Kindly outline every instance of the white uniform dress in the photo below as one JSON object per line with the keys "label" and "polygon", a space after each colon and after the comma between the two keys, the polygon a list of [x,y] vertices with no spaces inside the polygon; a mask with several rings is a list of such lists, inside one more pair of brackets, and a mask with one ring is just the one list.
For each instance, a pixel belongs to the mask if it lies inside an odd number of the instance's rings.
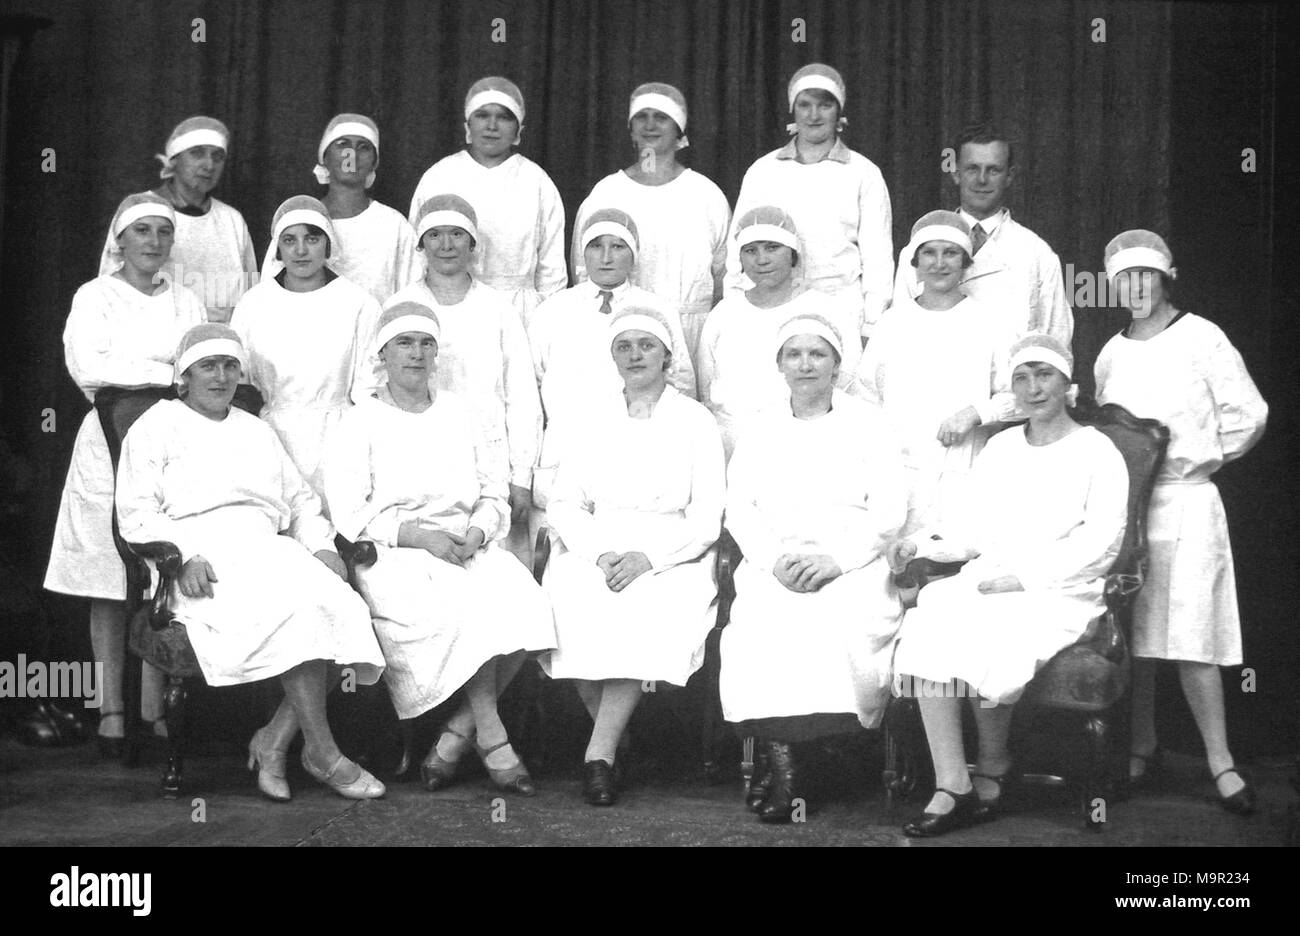
{"label": "white uniform dress", "polygon": [[[918,555],[949,561],[979,554],[955,576],[933,582],[920,591],[916,608],[906,614],[894,662],[895,674],[940,684],[963,679],[985,699],[1001,704],[1015,703],[1040,666],[1084,635],[1091,621],[1104,612],[1103,581],[1120,549],[1126,523],[1128,476],[1123,457],[1111,441],[1092,427],[1083,427],[1047,446],[1030,446],[1022,425],[993,436],[977,462],[967,506],[944,530],[928,530],[917,533]],[[979,583],[1005,575],[1017,576],[1024,591],[980,594]]]}
{"label": "white uniform dress", "polygon": [[1138,416],[1157,419],[1170,428],[1171,440],[1152,495],[1148,519],[1149,565],[1147,579],[1137,598],[1133,618],[1133,651],[1136,656],[1230,665],[1242,663],[1242,645],[1233,560],[1223,503],[1211,477],[1218,468],[1248,452],[1263,435],[1268,411],[1239,354],[1218,326],[1199,316],[1187,312],[1154,337],[1139,341],[1117,334],[1103,347],[1095,365],[1097,401],[1119,403]]}
{"label": "white uniform dress", "polygon": [[321,504],[294,465],[273,430],[262,420],[233,407],[223,421],[211,420],[178,400],[159,403],[140,417],[126,437],[119,474],[117,501],[121,534],[130,541],[168,540],[178,546],[185,561],[201,555],[214,571],[213,597],[187,598],[174,586],[170,601],[175,617],[183,622],[207,683],[214,686],[248,683],[278,675],[305,661],[326,660],[355,668],[358,683],[374,684],[384,667],[364,600],[312,553],[333,549],[334,530],[321,513]]}
{"label": "white uniform dress", "polygon": [[742,272],[735,237],[735,223],[753,208],[771,204],[785,210],[793,221],[803,246],[799,267],[805,282],[820,291],[834,293],[846,291],[859,307],[858,320],[862,335],[869,335],[890,301],[893,269],[892,214],[888,189],[876,164],[838,140],[825,158],[814,164],[799,164],[793,138],[787,145],[756,160],[746,172],[735,209],[728,251],[727,290],[745,290],[752,285]]}
{"label": "white uniform dress", "polygon": [[[175,238],[169,260],[163,269],[176,282],[199,295],[207,309],[208,321],[227,322],[240,298],[258,280],[256,256],[248,229],[241,212],[213,197],[209,210],[199,217],[180,210],[175,211]],[[100,275],[115,272],[122,265],[109,252],[117,243],[110,233],[106,238],[100,266]]]}
{"label": "white uniform dress", "polygon": [[[1012,219],[1009,210],[1004,209],[997,215],[980,223],[984,226],[994,225],[986,242],[973,257],[974,263],[964,272],[960,289],[999,315],[1011,341],[1028,333],[1046,333],[1056,338],[1067,348],[1071,347],[1074,323],[1072,310],[1063,284],[1060,261],[1048,243],[1032,231]],[[920,295],[923,289],[905,248],[899,257],[894,287],[894,303]],[[961,210],[960,215],[970,225],[977,223],[974,217]]]}
{"label": "white uniform dress", "polygon": [[[505,477],[494,463],[483,427],[454,393],[438,392],[431,407],[420,413],[405,412],[393,404],[385,387],[345,415],[331,443],[326,474],[326,493],[340,532],[349,538],[375,541],[379,558],[374,565],[358,570],[359,586],[370,608],[388,667],[386,680],[399,718],[413,718],[441,703],[470,679],[490,658],[520,650],[544,650],[556,646],[552,615],[544,594],[521,565],[495,543],[510,526]],[[421,549],[397,546],[401,524],[407,521],[463,536],[472,525],[484,531],[487,545],[460,568]]]}
{"label": "white uniform dress", "polygon": [[378,384],[369,358],[381,307],[365,290],[340,275],[318,289],[303,293],[287,290],[274,278],[265,279],[246,294],[236,309],[230,324],[240,335],[248,355],[250,369],[245,379],[261,392],[265,402],[261,415],[275,429],[293,460],[318,496],[323,496],[322,465],[327,436],[355,399],[365,396]]}
{"label": "white uniform dress", "polygon": [[[789,406],[790,389],[777,365],[774,341],[780,326],[796,315],[818,314],[834,322],[851,339],[858,334],[859,304],[847,302],[845,295],[832,296],[816,290],[805,290],[780,306],[765,309],[754,305],[743,293],[730,293],[714,308],[707,319],[699,347],[697,376],[701,401],[710,409],[719,425],[727,458],[731,458],[738,430],[767,409]],[[847,341],[836,385],[850,393],[858,393],[854,377],[862,351],[859,340]]]}
{"label": "white uniform dress", "polygon": [[413,195],[408,219],[415,225],[421,206],[435,194],[457,194],[474,208],[480,235],[474,253],[476,279],[505,293],[525,324],[538,304],[567,285],[564,242],[565,212],[559,193],[549,175],[536,163],[517,153],[491,169],[477,163],[466,149],[441,159],[424,173]]}
{"label": "white uniform dress", "polygon": [[[372,200],[364,211],[352,218],[330,218],[338,242],[331,245],[331,256],[327,262],[334,271],[366,290],[380,304],[400,289],[421,278],[425,269],[418,252],[414,228],[398,211]],[[262,279],[270,279],[277,275],[285,266],[275,258],[277,244],[271,243],[268,248],[262,264]]]}
{"label": "white uniform dress", "polygon": [[[550,526],[561,542],[551,558],[544,584],[554,607],[559,649],[540,660],[551,677],[595,680],[621,678],[683,685],[703,662],[705,640],[714,623],[713,544],[720,533],[725,489],[722,449],[716,428],[704,407],[667,387],[648,419],[634,419],[626,413],[588,424],[561,467],[548,511]],[[596,559],[610,552],[642,551],[653,566],[618,593],[609,590]]]}
{"label": "white uniform dress", "polygon": [[727,235],[731,217],[727,198],[713,181],[688,167],[670,182],[655,186],[642,184],[629,177],[625,171],[614,172],[598,182],[579,208],[574,224],[572,259],[576,283],[587,279],[581,233],[590,214],[601,208],[617,208],[629,214],[637,225],[639,252],[632,280],[637,285],[677,305],[684,334],[694,358],[704,323],[714,302],[715,282],[721,284],[726,268]]}
{"label": "white uniform dress", "polygon": [[[878,726],[889,694],[891,652],[903,611],[882,550],[905,521],[907,497],[897,448],[882,417],[867,403],[834,391],[831,412],[811,420],[798,419],[788,411],[771,411],[742,433],[728,469],[726,525],[745,555],[735,574],[736,598],[721,641],[721,701],[727,721],[826,713],[853,713],[867,729]],[[772,575],[776,560],[786,554],[830,554],[844,573],[815,592],[798,594],[787,589]]]}
{"label": "white uniform dress", "polygon": [[[75,294],[64,334],[65,358],[70,375],[91,402],[102,387],[165,387],[173,384],[175,351],[185,331],[204,320],[205,310],[199,298],[189,290],[171,284],[149,297],[115,276],[103,275],[81,286]],[[125,568],[112,540],[111,524],[115,481],[109,451],[98,413],[92,409],[84,418],[77,436],[63,492],[44,588],[58,593],[122,601],[126,596]]]}
{"label": "white uniform dress", "polygon": [[564,290],[547,300],[535,313],[529,338],[546,421],[541,452],[534,479],[535,506],[545,508],[564,447],[566,431],[585,432],[590,420],[626,411],[622,393],[624,384],[611,354],[610,318],[626,306],[657,310],[668,325],[673,345],[669,381],[680,393],[693,398],[696,390],[695,376],[679,321],[669,305],[650,293],[626,283],[611,289],[611,313],[601,313],[600,287],[588,281]]}
{"label": "white uniform dress", "polygon": [[[883,317],[862,357],[859,378],[866,399],[881,406],[901,445],[909,483],[909,518],[904,533],[925,526],[942,525],[951,505],[963,504],[970,496],[966,488],[972,466],[998,421],[1013,420],[1017,410],[1010,388],[1008,352],[1016,337],[1006,332],[996,312],[968,297],[949,310],[927,310],[908,297],[901,297]],[[971,405],[977,410],[981,423],[960,442],[945,448],[936,437],[943,420]]]}

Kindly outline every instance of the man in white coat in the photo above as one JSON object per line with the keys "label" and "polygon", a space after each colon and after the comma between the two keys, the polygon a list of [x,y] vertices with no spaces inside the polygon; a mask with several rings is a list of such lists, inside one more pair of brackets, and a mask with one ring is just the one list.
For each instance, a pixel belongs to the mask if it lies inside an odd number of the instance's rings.
{"label": "man in white coat", "polygon": [[[1047,242],[1013,219],[1005,203],[1015,176],[1014,154],[1009,137],[990,124],[981,124],[966,128],[957,140],[957,171],[951,176],[960,193],[960,216],[971,228],[974,261],[960,284],[963,291],[986,306],[1002,310],[1008,332],[1018,337],[1029,333],[1047,333],[1069,348],[1073,333],[1073,312],[1066,298],[1059,259]],[[922,290],[914,267],[900,257],[895,280],[895,297],[916,297]]]}

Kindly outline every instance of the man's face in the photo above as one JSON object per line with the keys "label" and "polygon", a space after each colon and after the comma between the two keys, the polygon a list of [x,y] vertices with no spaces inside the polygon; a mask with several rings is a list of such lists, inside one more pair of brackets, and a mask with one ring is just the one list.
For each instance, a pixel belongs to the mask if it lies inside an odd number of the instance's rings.
{"label": "man's face", "polygon": [[967,143],[962,146],[954,181],[960,191],[961,207],[979,220],[989,217],[1001,209],[1014,176],[1014,169],[1009,164],[1010,150],[1006,143],[999,141],[988,143]]}

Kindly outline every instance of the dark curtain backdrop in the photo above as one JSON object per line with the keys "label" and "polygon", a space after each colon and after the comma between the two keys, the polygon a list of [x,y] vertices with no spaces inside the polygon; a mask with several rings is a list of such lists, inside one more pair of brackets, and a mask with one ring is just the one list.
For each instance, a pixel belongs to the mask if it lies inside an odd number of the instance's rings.
{"label": "dark curtain backdrop", "polygon": [[[6,164],[2,291],[9,351],[4,366],[4,430],[38,467],[43,481],[33,502],[33,568],[42,568],[62,478],[84,402],[64,371],[60,338],[72,293],[95,272],[103,232],[122,195],[157,184],[156,154],[176,121],[199,112],[223,118],[234,132],[230,160],[217,195],[244,212],[261,256],[274,207],[289,194],[320,192],[310,174],[322,126],[338,111],[373,115],[381,129],[381,159],[375,197],[405,213],[414,184],[429,164],[463,146],[462,105],[468,84],[486,74],[504,74],[521,85],[528,107],[521,151],[549,170],[571,216],[596,180],[633,160],[625,125],[628,94],[638,82],[661,79],[682,88],[690,108],[688,164],[715,180],[733,203],[748,164],[786,140],[786,81],[796,67],[819,59],[840,68],[848,84],[846,141],[880,166],[893,198],[895,245],[904,243],[912,221],[928,210],[956,205],[955,188],[940,172],[941,153],[964,124],[985,117],[1004,125],[1015,139],[1018,173],[1010,201],[1013,213],[1054,246],[1068,272],[1097,273],[1107,239],[1129,226],[1167,232],[1180,266],[1179,303],[1219,322],[1242,351],[1275,410],[1269,441],[1225,479],[1248,611],[1248,650],[1273,642],[1276,610],[1293,603],[1289,578],[1263,580],[1258,543],[1240,530],[1242,518],[1264,523],[1275,546],[1263,568],[1291,568],[1294,510],[1283,440],[1291,428],[1288,343],[1295,333],[1273,283],[1275,68],[1290,55],[1279,47],[1279,8],[1270,5],[1044,0],[915,0],[692,3],[687,0],[495,2],[300,2],[150,2],[146,0],[6,0],[3,10],[53,19],[28,45],[12,77]],[[1075,348],[1085,389],[1099,347],[1126,319],[1114,311],[1077,308]],[[1257,150],[1258,172],[1241,173],[1241,149]],[[57,412],[58,432],[39,431],[45,407]],[[41,172],[42,149],[55,149],[57,172]],[[204,19],[206,42],[192,42],[195,17]],[[504,19],[506,42],[492,42],[495,18]],[[796,17],[805,24],[806,43],[791,41]],[[1105,42],[1092,41],[1096,18],[1104,19]]]}

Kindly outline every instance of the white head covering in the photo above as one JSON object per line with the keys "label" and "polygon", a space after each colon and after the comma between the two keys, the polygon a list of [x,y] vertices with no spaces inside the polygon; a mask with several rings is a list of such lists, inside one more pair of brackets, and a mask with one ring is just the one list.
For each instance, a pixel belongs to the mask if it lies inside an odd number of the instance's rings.
{"label": "white head covering", "polygon": [[843,357],[843,342],[838,328],[829,320],[819,315],[811,314],[800,314],[789,319],[778,329],[775,340],[775,350],[778,355],[784,345],[790,338],[801,335],[813,335],[823,338],[832,346],[842,361]]}
{"label": "white head covering", "polygon": [[618,312],[610,321],[608,327],[611,344],[622,333],[632,330],[643,331],[656,337],[671,355],[673,345],[669,326],[658,311],[650,308],[628,306]]}
{"label": "white head covering", "polygon": [[206,322],[194,326],[185,332],[178,346],[174,368],[174,382],[179,383],[186,370],[195,363],[207,357],[218,356],[228,356],[236,359],[245,373],[248,369],[248,358],[238,333],[224,323]]}
{"label": "white head covering", "polygon": [[425,304],[413,301],[401,301],[385,309],[378,320],[375,346],[376,352],[393,338],[403,333],[412,332],[427,334],[433,337],[439,343],[441,339],[441,331],[440,322],[435,312]]}
{"label": "white head covering", "polygon": [[426,233],[436,227],[443,226],[452,226],[459,227],[466,231],[477,244],[479,237],[476,213],[468,201],[454,194],[440,194],[432,197],[422,205],[416,222],[417,249],[423,249],[423,239]]}
{"label": "white head covering", "polygon": [[635,222],[626,212],[612,208],[604,208],[591,213],[583,228],[581,241],[583,250],[594,240],[603,235],[609,234],[620,238],[630,249],[635,263],[639,254],[639,235]]}
{"label": "white head covering", "polygon": [[1020,364],[1030,362],[1042,362],[1050,364],[1058,370],[1068,379],[1072,378],[1073,358],[1071,351],[1055,337],[1040,333],[1031,333],[1020,339],[1011,346],[1009,370],[1013,370]]}
{"label": "white head covering", "polygon": [[631,94],[628,118],[629,122],[640,111],[647,108],[659,110],[670,117],[677,125],[679,132],[679,138],[676,144],[678,150],[690,146],[686,135],[687,117],[687,105],[684,97],[678,89],[666,83],[648,82],[637,87]]}
{"label": "white head covering", "polygon": [[[333,118],[326,127],[318,147],[317,164],[313,170],[314,176],[321,185],[329,184],[329,170],[323,165],[325,153],[331,143],[341,137],[360,137],[369,141],[376,150],[376,170],[379,150],[379,131],[374,121],[363,115],[351,113],[341,113]],[[373,169],[365,181],[365,186],[368,190],[375,182],[375,173]]]}
{"label": "white head covering", "polygon": [[143,192],[126,196],[120,204],[116,211],[110,226],[112,236],[116,238],[133,223],[141,218],[154,216],[164,218],[175,225],[175,214],[170,202],[151,192]]}
{"label": "white head covering", "polygon": [[329,240],[331,259],[337,260],[337,239],[326,208],[318,199],[305,195],[297,195],[285,200],[274,214],[271,244],[275,246],[286,229],[298,224],[314,225],[324,231]]}
{"label": "white head covering", "polygon": [[756,207],[742,215],[738,222],[735,238],[738,248],[759,241],[768,241],[778,243],[788,247],[795,251],[800,249],[797,231],[793,220],[784,209],[771,205]]}
{"label": "white head covering", "polygon": [[917,252],[924,243],[937,240],[949,241],[958,245],[965,251],[968,257],[972,255],[972,245],[969,226],[958,213],[944,210],[937,210],[928,213],[920,218],[912,227],[911,238],[905,253],[909,260],[914,260]]}
{"label": "white head covering", "polygon": [[[467,124],[471,114],[480,107],[489,104],[497,104],[512,112],[519,126],[513,145],[519,145],[525,117],[525,108],[523,96],[517,85],[504,77],[492,76],[480,79],[472,85],[467,93],[464,111],[464,117]],[[466,126],[466,143],[470,142],[468,126]]]}
{"label": "white head covering", "polygon": [[184,120],[174,128],[165,145],[163,154],[158,154],[156,158],[161,162],[160,178],[167,179],[175,174],[171,163],[174,157],[180,153],[195,146],[208,145],[228,150],[230,135],[228,128],[220,121],[206,116],[194,116]]}
{"label": "white head covering", "polygon": [[1105,249],[1105,264],[1108,280],[1113,281],[1120,272],[1137,267],[1154,269],[1175,276],[1172,253],[1163,239],[1156,233],[1141,229],[1134,229],[1119,234],[1108,243]]}

